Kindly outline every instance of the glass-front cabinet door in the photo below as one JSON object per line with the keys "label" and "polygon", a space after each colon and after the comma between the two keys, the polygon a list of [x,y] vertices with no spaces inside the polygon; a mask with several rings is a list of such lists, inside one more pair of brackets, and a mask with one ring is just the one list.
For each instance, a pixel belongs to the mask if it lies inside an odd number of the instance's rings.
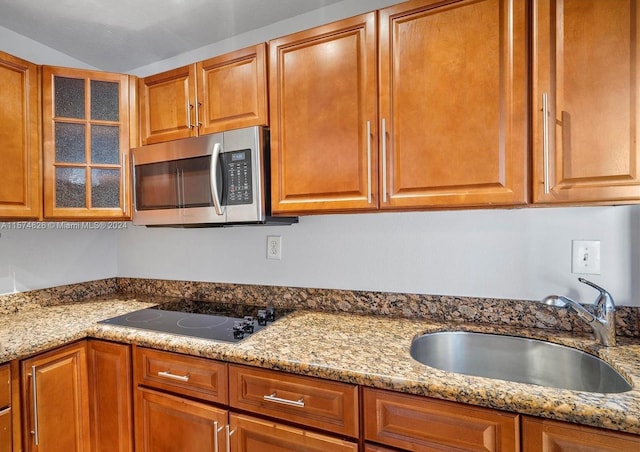
{"label": "glass-front cabinet door", "polygon": [[50,219],[126,219],[130,218],[129,159],[128,154],[131,143],[130,116],[130,89],[134,84],[127,75],[54,67],[43,67],[43,115],[44,217]]}

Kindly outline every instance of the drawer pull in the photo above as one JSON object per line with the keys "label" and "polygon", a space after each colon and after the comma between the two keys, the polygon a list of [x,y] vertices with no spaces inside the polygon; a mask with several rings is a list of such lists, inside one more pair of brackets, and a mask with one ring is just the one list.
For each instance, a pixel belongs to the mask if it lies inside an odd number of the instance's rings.
{"label": "drawer pull", "polygon": [[10,412],[11,411],[11,407],[7,407],[7,408],[0,410],[0,416],[4,415]]}
{"label": "drawer pull", "polygon": [[303,397],[296,401],[280,398],[276,396],[276,392],[269,395],[264,395],[263,398],[266,401],[297,407],[304,407],[305,405]]}
{"label": "drawer pull", "polygon": [[167,378],[183,382],[188,382],[190,377],[189,374],[182,376],[184,375],[177,375],[173,374],[169,371],[158,371],[158,376]]}

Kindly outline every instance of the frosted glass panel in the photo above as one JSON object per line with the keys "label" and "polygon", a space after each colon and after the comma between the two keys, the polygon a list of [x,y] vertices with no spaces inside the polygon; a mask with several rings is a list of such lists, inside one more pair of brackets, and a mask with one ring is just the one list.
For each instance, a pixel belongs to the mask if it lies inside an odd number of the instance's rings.
{"label": "frosted glass panel", "polygon": [[92,169],[91,173],[92,185],[91,202],[93,208],[116,208],[120,207],[120,169]]}
{"label": "frosted glass panel", "polygon": [[69,78],[56,76],[54,78],[55,100],[55,116],[60,117],[85,119],[85,81],[82,79]]}
{"label": "frosted glass panel", "polygon": [[60,208],[77,207],[86,207],[86,172],[84,168],[56,168],[56,207]]}
{"label": "frosted glass panel", "polygon": [[111,126],[91,125],[91,162],[94,164],[119,164],[119,126]]}
{"label": "frosted glass panel", "polygon": [[86,159],[85,148],[85,126],[82,124],[78,124],[55,122],[55,158],[56,162],[75,163],[85,163]]}
{"label": "frosted glass panel", "polygon": [[92,80],[90,83],[91,91],[91,120],[119,121],[119,83],[99,81]]}

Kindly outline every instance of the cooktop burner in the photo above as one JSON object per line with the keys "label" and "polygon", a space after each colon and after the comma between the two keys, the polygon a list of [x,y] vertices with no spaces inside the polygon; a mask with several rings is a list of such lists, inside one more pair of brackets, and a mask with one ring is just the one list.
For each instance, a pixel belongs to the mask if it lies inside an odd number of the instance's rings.
{"label": "cooktop burner", "polygon": [[244,338],[264,328],[277,319],[293,311],[252,305],[241,305],[191,300],[176,300],[101,321],[97,323],[116,325],[201,338],[230,342],[238,342]]}

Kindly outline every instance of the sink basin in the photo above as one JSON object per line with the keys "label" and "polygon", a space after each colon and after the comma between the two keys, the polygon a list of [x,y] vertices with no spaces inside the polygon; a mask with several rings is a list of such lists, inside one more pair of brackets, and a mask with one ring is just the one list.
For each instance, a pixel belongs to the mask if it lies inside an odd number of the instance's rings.
{"label": "sink basin", "polygon": [[579,391],[603,393],[618,393],[631,390],[632,386],[613,368],[606,362],[590,354],[568,347],[533,339],[482,333],[464,332],[438,332],[425,334],[415,339],[411,345],[410,354],[418,362],[437,369],[463,374]]}

